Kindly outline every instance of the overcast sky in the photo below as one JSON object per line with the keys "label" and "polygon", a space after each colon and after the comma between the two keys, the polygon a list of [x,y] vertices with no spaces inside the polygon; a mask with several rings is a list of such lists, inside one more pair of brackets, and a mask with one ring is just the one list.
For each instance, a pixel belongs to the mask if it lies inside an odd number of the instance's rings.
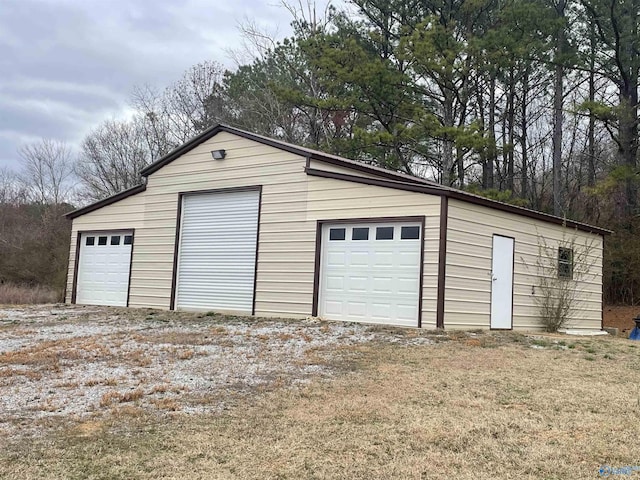
{"label": "overcast sky", "polygon": [[237,26],[244,18],[254,19],[270,31],[278,30],[281,37],[289,33],[290,14],[272,0],[0,0],[0,167],[18,168],[16,149],[21,145],[46,137],[65,141],[76,145],[88,131],[106,119],[125,116],[132,88],[136,85],[148,84],[164,87],[177,80],[189,66],[205,60],[215,60],[229,67],[234,65],[225,50],[236,47],[242,42]]}

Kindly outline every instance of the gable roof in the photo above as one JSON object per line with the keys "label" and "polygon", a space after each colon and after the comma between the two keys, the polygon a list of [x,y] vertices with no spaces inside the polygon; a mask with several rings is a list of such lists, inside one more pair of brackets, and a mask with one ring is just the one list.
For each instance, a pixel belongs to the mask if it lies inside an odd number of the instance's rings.
{"label": "gable roof", "polygon": [[[308,161],[305,171],[308,175],[331,178],[353,182],[447,197],[547,222],[566,226],[588,232],[605,235],[613,232],[602,228],[494,200],[421,178],[352,160],[256,134],[223,124],[216,124],[146,167],[139,173],[145,178],[221,132],[225,132],[285,151],[299,155],[305,158],[344,167],[359,172],[367,173],[380,178],[369,178],[311,168]],[[67,217],[72,219],[146,190],[146,182],[95,203],[68,213]]]}
{"label": "gable roof", "polygon": [[206,130],[143,169],[140,173],[143,177],[146,177],[221,132],[225,132],[285,151],[307,158],[349,168],[387,178],[405,181],[411,183],[439,186],[436,182],[431,181],[403,173],[397,172],[334,155],[256,134],[223,124],[218,124]]}

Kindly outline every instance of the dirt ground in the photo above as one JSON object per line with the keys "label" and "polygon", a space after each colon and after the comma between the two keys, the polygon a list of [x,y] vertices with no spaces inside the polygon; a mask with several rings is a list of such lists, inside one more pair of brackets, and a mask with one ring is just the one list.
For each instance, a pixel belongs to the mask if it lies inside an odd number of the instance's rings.
{"label": "dirt ground", "polygon": [[0,308],[0,479],[6,479],[271,479],[380,478],[425,479],[532,479],[599,478],[602,472],[629,471],[629,477],[640,478],[640,421],[640,345],[623,338],[486,332],[449,332],[371,327],[357,324],[245,318],[147,310],[57,306]]}
{"label": "dirt ground", "polygon": [[627,338],[629,331],[635,327],[635,323],[632,319],[639,315],[640,315],[640,306],[604,306],[604,326],[609,327],[618,328],[621,335],[622,333]]}
{"label": "dirt ground", "polygon": [[[159,414],[178,412],[198,414],[222,411],[243,396],[285,385],[297,385],[332,374],[332,358],[321,358],[329,348],[336,357],[343,347],[372,341],[381,335],[365,326],[349,324],[250,319],[220,315],[59,305],[0,309],[0,435],[18,436],[39,435],[59,418],[81,420],[100,418],[131,405]],[[404,341],[426,343],[429,339],[415,336]]]}

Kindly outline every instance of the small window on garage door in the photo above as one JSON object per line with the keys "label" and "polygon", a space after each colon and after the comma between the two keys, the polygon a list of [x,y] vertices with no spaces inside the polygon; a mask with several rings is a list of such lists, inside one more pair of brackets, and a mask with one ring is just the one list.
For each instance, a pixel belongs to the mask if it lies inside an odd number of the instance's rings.
{"label": "small window on garage door", "polygon": [[384,223],[323,225],[321,246],[320,285],[318,296],[318,315],[326,319],[408,326],[418,326],[422,239],[420,223]]}

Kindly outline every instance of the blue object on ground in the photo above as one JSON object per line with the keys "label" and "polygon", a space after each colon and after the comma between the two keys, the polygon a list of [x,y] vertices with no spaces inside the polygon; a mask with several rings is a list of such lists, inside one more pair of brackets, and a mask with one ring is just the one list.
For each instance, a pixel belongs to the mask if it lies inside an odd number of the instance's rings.
{"label": "blue object on ground", "polygon": [[633,340],[640,341],[640,315],[638,315],[633,319],[636,325],[632,330],[629,335],[629,339]]}

